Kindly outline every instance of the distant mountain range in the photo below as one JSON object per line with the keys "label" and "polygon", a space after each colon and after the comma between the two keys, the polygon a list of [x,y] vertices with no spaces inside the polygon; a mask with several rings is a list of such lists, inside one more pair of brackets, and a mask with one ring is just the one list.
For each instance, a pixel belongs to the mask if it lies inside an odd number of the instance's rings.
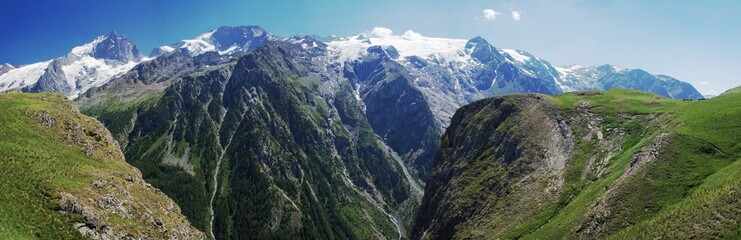
{"label": "distant mountain range", "polygon": [[444,83],[449,80],[456,80],[438,87],[464,89],[455,93],[460,98],[469,98],[475,95],[485,96],[516,92],[538,92],[552,94],[590,89],[603,90],[614,88],[627,88],[652,92],[671,98],[702,98],[701,94],[689,84],[664,75],[654,75],[640,69],[624,69],[610,64],[586,67],[576,66],[557,67],[522,50],[502,49],[496,48],[479,36],[469,40],[426,37],[409,30],[402,35],[394,35],[388,29],[377,28],[369,32],[345,38],[331,37],[281,38],[275,36],[258,26],[241,26],[235,27],[223,26],[194,38],[155,48],[148,57],[143,57],[131,40],[114,32],[98,37],[89,43],[74,48],[65,56],[47,61],[25,65],[17,68],[7,63],[0,66],[0,90],[16,88],[22,88],[30,92],[59,91],[73,99],[91,87],[105,84],[112,77],[127,71],[140,62],[177,52],[192,56],[212,52],[227,56],[240,56],[270,41],[295,41],[310,38],[316,45],[322,39],[334,52],[339,54],[338,63],[359,58],[366,54],[365,50],[372,46],[393,47],[399,54],[394,60],[403,63],[419,76],[423,82],[435,81]]}

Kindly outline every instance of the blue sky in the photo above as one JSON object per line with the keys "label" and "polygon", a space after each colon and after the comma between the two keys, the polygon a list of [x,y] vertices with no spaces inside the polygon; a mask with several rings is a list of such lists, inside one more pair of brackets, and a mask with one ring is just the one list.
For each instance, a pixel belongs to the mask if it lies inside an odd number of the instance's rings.
{"label": "blue sky", "polygon": [[130,38],[146,54],[154,47],[193,37],[222,25],[259,25],[278,36],[289,36],[297,34],[337,35],[344,36],[367,31],[377,26],[387,27],[400,34],[409,29],[427,36],[458,38],[484,37],[497,47],[525,50],[556,65],[580,64],[591,65],[609,63],[629,68],[641,68],[653,73],[666,74],[691,83],[703,93],[721,93],[727,89],[741,84],[741,46],[741,0],[709,0],[705,1],[607,0],[596,1],[576,0],[555,1],[543,0],[407,0],[385,0],[363,1],[331,0],[292,1],[284,0],[239,1],[223,0],[214,1],[196,0],[171,1],[167,0],[54,1],[8,0],[0,10],[0,63],[7,62],[15,65],[32,63],[64,55],[73,47],[90,41],[96,37],[113,30]]}

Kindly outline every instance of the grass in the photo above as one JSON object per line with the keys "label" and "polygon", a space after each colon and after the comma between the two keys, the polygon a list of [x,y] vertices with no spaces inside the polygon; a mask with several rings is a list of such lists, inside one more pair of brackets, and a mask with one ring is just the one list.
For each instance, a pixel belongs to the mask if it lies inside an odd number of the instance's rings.
{"label": "grass", "polygon": [[[141,177],[140,172],[122,160],[122,155],[112,142],[102,140],[108,132],[93,119],[78,113],[73,103],[60,94],[54,93],[31,94],[19,93],[1,93],[0,98],[0,170],[0,239],[79,239],[84,237],[72,226],[77,222],[84,222],[84,216],[71,213],[62,215],[59,202],[62,193],[67,193],[78,199],[80,204],[91,207],[101,219],[107,222],[112,231],[157,236],[161,233],[140,216],[148,211],[162,217],[162,221],[170,227],[185,222],[184,217],[164,216],[163,210],[169,201],[167,197],[145,186],[132,183],[127,180],[131,175]],[[99,208],[93,199],[99,199],[106,195],[121,196],[119,187],[92,188],[92,180],[106,179],[108,186],[121,186],[133,198],[126,206],[134,216],[130,219],[124,219],[115,214],[110,214]],[[91,144],[96,147],[92,150],[85,150]]]}
{"label": "grass", "polygon": [[[726,94],[706,101],[683,101],[667,99],[647,93],[621,89],[602,92],[572,93],[546,97],[567,112],[585,102],[589,102],[590,111],[603,117],[609,122],[618,114],[638,115],[653,114],[673,117],[669,122],[656,128],[649,128],[647,134],[631,134],[624,143],[622,152],[611,160],[612,171],[605,177],[586,184],[573,199],[544,224],[523,238],[529,239],[572,238],[576,227],[583,221],[592,205],[605,194],[605,190],[618,184],[620,194],[615,195],[613,209],[623,209],[612,213],[610,221],[606,223],[607,233],[618,239],[649,238],[667,236],[682,238],[693,236],[737,237],[739,233],[738,215],[740,210],[737,190],[741,185],[737,178],[741,169],[737,160],[741,157],[741,120],[741,93]],[[627,169],[632,158],[633,153],[653,139],[658,132],[669,133],[671,143],[666,151],[655,161],[648,164],[633,178],[617,181]],[[718,213],[719,218],[711,213]]]}
{"label": "grass", "polygon": [[91,182],[95,170],[120,172],[126,163],[118,161],[103,161],[89,157],[83,152],[52,137],[61,134],[55,129],[44,129],[38,121],[27,116],[23,112],[42,110],[56,116],[67,116],[75,120],[80,117],[67,113],[72,106],[65,97],[57,94],[27,94],[9,93],[0,95],[0,135],[4,136],[0,140],[0,227],[0,238],[5,239],[49,238],[66,239],[82,237],[72,226],[70,219],[57,212],[58,204],[56,199],[58,192],[77,193]]}
{"label": "grass", "polygon": [[[100,167],[99,161],[90,158],[80,151],[69,147],[55,140],[45,136],[37,130],[38,123],[22,114],[23,110],[53,109],[50,103],[39,101],[31,95],[23,94],[1,94],[0,99],[0,136],[0,160],[0,239],[29,239],[42,238],[73,239],[81,237],[68,220],[54,210],[57,205],[54,200],[54,193],[60,191],[70,191],[83,187],[75,182],[89,182],[89,176],[84,173],[90,170],[85,165]],[[45,95],[51,98],[59,98],[59,96]],[[28,146],[44,146],[43,148]]]}

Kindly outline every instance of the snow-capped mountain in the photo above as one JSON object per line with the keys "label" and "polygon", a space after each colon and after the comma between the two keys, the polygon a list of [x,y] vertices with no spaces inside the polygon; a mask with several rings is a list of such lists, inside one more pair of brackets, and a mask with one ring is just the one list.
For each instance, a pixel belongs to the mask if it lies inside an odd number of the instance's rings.
{"label": "snow-capped mountain", "polygon": [[91,42],[74,48],[67,55],[51,60],[27,65],[9,70],[7,73],[0,75],[0,90],[19,88],[29,92],[58,91],[73,99],[90,88],[104,84],[112,77],[127,71],[140,62],[144,60],[135,45],[124,36],[120,36],[113,32],[108,34],[100,36]]}
{"label": "snow-capped mountain", "polygon": [[165,54],[169,54],[177,51],[192,56],[196,56],[208,52],[217,52],[221,55],[240,55],[248,52],[272,40],[278,39],[258,26],[239,26],[235,27],[223,26],[215,30],[210,31],[200,35],[193,39],[186,40],[182,40],[174,44],[167,45],[158,47],[152,50],[149,57],[157,57]]}
{"label": "snow-capped mountain", "polygon": [[666,97],[678,99],[685,98],[697,99],[704,97],[690,84],[665,75],[658,75],[652,74],[640,69],[628,69],[612,65],[606,64],[599,66],[592,66],[584,67],[576,65],[565,67],[556,67],[561,79],[561,83],[568,87],[571,91],[595,89],[604,90],[614,88],[626,88],[640,90],[655,93]]}
{"label": "snow-capped mountain", "polygon": [[390,29],[375,27],[372,31],[328,42],[338,61],[343,62],[362,58],[370,46],[390,46],[398,52],[395,60],[411,68],[418,76],[421,88],[430,85],[429,80],[438,81],[444,87],[452,87],[451,91],[458,91],[459,98],[469,98],[476,95],[488,95],[519,92],[537,92],[551,94],[574,91],[589,90],[605,90],[611,88],[628,88],[652,92],[671,98],[698,98],[702,96],[689,84],[664,75],[654,75],[639,69],[625,69],[610,65],[583,67],[579,66],[555,67],[548,62],[522,50],[498,49],[479,36],[470,40],[426,37],[412,31],[408,31],[401,35],[394,35]]}
{"label": "snow-capped mountain", "polygon": [[[550,94],[562,93],[562,89],[558,86],[554,78],[540,78],[530,70],[521,66],[522,55],[514,55],[493,46],[480,36],[469,40],[427,37],[409,30],[401,35],[394,35],[391,30],[384,28],[376,28],[369,32],[329,42],[330,52],[340,64],[361,61],[370,54],[386,54],[390,60],[397,62],[412,74],[414,83],[426,96],[441,126],[445,126],[458,107],[490,95],[523,92],[534,92]],[[373,46],[382,46],[380,49]]]}

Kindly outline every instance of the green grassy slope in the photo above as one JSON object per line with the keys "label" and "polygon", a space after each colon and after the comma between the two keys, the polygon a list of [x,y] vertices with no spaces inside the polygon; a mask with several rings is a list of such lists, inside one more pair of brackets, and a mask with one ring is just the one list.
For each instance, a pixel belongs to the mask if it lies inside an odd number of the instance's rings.
{"label": "green grassy slope", "polygon": [[[167,197],[135,179],[142,179],[139,171],[124,162],[120,150],[110,139],[109,134],[98,122],[77,112],[76,107],[61,94],[52,93],[34,94],[12,93],[0,93],[0,162],[0,239],[75,239],[84,237],[72,225],[79,222],[108,226],[114,232],[137,236],[164,237],[173,233],[168,229],[162,232],[142,217],[146,209],[168,227],[184,226],[185,230],[194,231],[178,210],[174,212],[164,210],[168,205],[177,208]],[[95,203],[104,196],[122,200],[131,215],[127,217],[101,209],[100,204]],[[82,214],[68,211],[59,204],[63,195],[78,199],[75,203],[95,213],[98,219],[88,219]],[[131,199],[124,199],[121,194],[127,192]],[[95,180],[105,183],[92,187]]]}
{"label": "green grassy slope", "polygon": [[[741,108],[741,94],[727,94],[707,101],[681,101],[655,97],[651,94],[628,90],[616,89],[595,95],[571,93],[550,98],[565,111],[575,108],[578,101],[590,101],[594,103],[592,111],[608,118],[617,114],[657,114],[671,116],[671,120],[655,132],[668,132],[670,140],[669,148],[655,161],[643,168],[638,177],[626,181],[620,188],[614,203],[620,211],[615,213],[616,221],[611,222],[607,233],[623,239],[657,236],[667,236],[684,237],[692,235],[727,237],[738,236],[738,218],[741,206],[736,190],[741,186],[738,178],[741,167],[737,162],[741,155]],[[610,161],[615,167],[607,177],[588,183],[573,200],[536,231],[524,237],[535,238],[566,237],[574,233],[574,228],[583,220],[586,206],[591,206],[619,176],[623,174],[629,166],[635,149],[627,149]],[[639,224],[617,233],[620,228],[634,225]],[[735,178],[723,178],[735,174]]]}

